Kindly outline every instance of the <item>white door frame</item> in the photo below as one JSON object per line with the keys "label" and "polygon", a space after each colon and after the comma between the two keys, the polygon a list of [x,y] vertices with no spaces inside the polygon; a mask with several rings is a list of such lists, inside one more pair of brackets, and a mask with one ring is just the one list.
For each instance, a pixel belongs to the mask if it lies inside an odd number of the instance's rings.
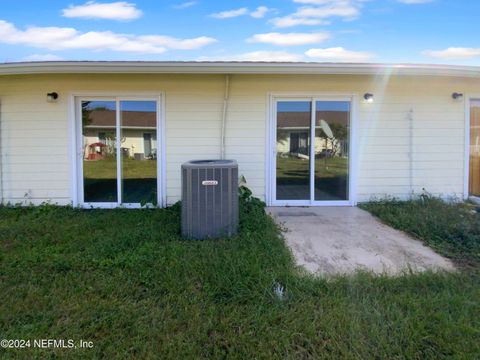
{"label": "white door frame", "polygon": [[82,91],[72,92],[69,96],[69,130],[71,143],[70,152],[71,164],[70,173],[71,185],[70,190],[73,207],[94,208],[114,208],[118,207],[129,208],[140,208],[143,206],[139,203],[120,203],[121,195],[121,187],[117,186],[117,202],[108,202],[88,203],[84,202],[83,171],[83,145],[81,115],[81,101],[86,100],[97,101],[99,100],[116,102],[117,160],[117,181],[121,182],[121,166],[119,166],[121,161],[119,143],[120,142],[119,131],[120,112],[119,105],[120,101],[155,101],[157,105],[156,109],[157,127],[157,206],[162,207],[166,206],[166,160],[165,137],[165,96],[163,92],[149,93],[139,92],[131,93]]}
{"label": "white door frame", "polygon": [[[358,162],[357,155],[357,132],[358,100],[358,94],[305,92],[267,93],[267,133],[266,156],[266,201],[268,206],[355,206],[357,194],[357,166]],[[276,139],[277,133],[276,105],[278,101],[312,101],[311,122],[311,127],[315,122],[315,101],[349,101],[351,105],[350,114],[349,157],[349,187],[348,189],[349,199],[344,201],[326,201],[304,200],[276,200]],[[311,130],[310,152],[314,152],[314,132]],[[313,198],[314,191],[314,183],[310,180],[310,188],[311,198]],[[310,177],[313,177],[314,162],[310,161]]]}

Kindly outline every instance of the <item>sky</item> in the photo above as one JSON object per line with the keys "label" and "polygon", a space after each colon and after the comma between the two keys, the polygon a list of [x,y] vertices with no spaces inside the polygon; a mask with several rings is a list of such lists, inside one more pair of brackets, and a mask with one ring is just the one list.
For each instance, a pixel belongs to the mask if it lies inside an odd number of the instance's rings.
{"label": "sky", "polygon": [[2,0],[0,10],[0,62],[70,60],[215,61],[293,61],[326,62],[423,63],[440,64],[480,65],[480,39],[477,25],[480,12],[480,0],[254,0],[214,1],[198,0],[112,1],[59,1]]}

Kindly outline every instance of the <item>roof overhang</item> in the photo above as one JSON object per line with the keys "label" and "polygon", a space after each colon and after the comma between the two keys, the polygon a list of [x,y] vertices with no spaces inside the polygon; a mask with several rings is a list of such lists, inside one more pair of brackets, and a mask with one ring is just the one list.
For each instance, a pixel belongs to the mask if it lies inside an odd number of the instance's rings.
{"label": "roof overhang", "polygon": [[49,74],[303,74],[348,75],[389,75],[430,76],[480,77],[480,67],[474,66],[442,65],[402,64],[345,63],[293,63],[271,62],[145,62],[137,61],[133,62],[113,61],[54,61],[50,62],[29,62],[7,63],[0,64],[0,75]]}

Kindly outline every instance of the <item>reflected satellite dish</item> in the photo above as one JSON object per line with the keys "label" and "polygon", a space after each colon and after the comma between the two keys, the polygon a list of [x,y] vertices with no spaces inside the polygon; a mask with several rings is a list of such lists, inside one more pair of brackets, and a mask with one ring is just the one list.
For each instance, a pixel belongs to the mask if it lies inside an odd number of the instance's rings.
{"label": "reflected satellite dish", "polygon": [[325,120],[321,119],[320,122],[320,127],[329,139],[330,138],[334,138],[333,132],[332,131],[328,124]]}

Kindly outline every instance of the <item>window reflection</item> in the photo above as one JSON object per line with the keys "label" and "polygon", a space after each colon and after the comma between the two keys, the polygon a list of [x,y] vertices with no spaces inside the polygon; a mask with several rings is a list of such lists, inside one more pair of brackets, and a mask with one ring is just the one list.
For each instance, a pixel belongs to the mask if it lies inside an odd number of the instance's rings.
{"label": "window reflection", "polygon": [[276,190],[278,200],[310,200],[310,139],[311,117],[311,101],[282,101],[277,103],[277,138],[276,147],[277,157],[276,161],[277,165]]}
{"label": "window reflection", "polygon": [[[117,101],[82,101],[83,167],[84,189],[84,202],[89,203],[107,202],[134,203],[156,203],[157,195],[157,101],[119,101],[120,109],[116,108]],[[117,109],[120,116],[119,140],[117,138]],[[117,169],[117,153],[120,157],[120,169]],[[117,177],[118,172],[121,176],[119,181]],[[120,185],[120,199],[118,189]]]}
{"label": "window reflection", "polygon": [[84,202],[117,202],[117,187],[116,144],[116,113],[115,109],[116,105],[115,101],[82,101],[81,105],[82,111],[83,156]]}
{"label": "window reflection", "polygon": [[350,103],[341,101],[316,101],[315,128],[315,146],[314,150],[315,156],[315,200],[322,201],[348,200],[348,181],[349,159],[349,137],[350,115]]}
{"label": "window reflection", "polygon": [[157,185],[157,141],[156,102],[152,101],[120,101],[121,137],[122,175],[122,201],[125,203],[154,203],[157,197],[156,193]]}
{"label": "window reflection", "polygon": [[[315,101],[315,112],[313,121],[315,128],[311,130],[312,118],[312,101],[278,101],[277,105],[276,174],[276,200],[333,201],[344,201],[349,199],[349,148],[350,126],[350,101]],[[311,188],[315,190],[311,195]]]}

